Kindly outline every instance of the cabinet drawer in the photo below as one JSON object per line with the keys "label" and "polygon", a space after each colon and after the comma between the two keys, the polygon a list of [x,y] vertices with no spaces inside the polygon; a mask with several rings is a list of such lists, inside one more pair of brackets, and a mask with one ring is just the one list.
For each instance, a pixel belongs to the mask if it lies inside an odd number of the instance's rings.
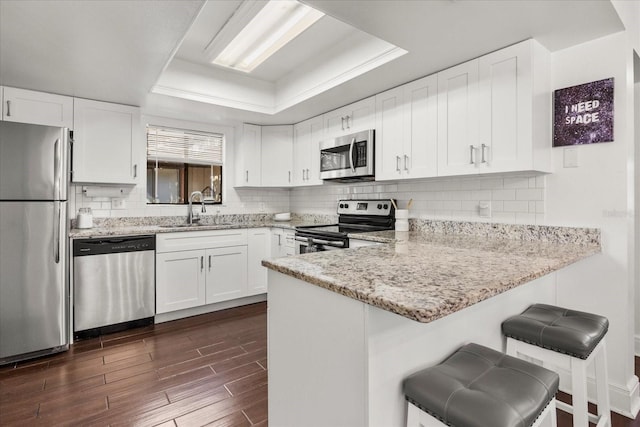
{"label": "cabinet drawer", "polygon": [[157,234],[156,240],[156,252],[159,253],[188,250],[203,249],[222,247],[247,245],[247,229],[226,229],[221,230],[193,231]]}

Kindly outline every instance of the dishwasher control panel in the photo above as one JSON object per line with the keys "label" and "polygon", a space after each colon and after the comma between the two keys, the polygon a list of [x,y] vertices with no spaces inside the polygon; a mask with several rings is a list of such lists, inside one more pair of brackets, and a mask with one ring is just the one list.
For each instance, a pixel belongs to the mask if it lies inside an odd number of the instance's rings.
{"label": "dishwasher control panel", "polygon": [[125,237],[81,239],[74,241],[73,250],[74,257],[81,256],[96,255],[127,252],[150,251],[155,251],[155,236],[151,235],[143,236],[131,236]]}

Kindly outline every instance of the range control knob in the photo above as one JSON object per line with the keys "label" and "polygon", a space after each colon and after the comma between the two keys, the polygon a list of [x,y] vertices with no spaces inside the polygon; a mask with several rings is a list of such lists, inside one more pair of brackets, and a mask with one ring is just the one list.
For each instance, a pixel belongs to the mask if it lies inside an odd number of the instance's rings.
{"label": "range control knob", "polygon": [[382,209],[382,204],[378,204],[377,207],[377,209]]}
{"label": "range control knob", "polygon": [[385,210],[388,209],[389,205],[388,207],[388,204],[384,204],[383,207]]}
{"label": "range control knob", "polygon": [[340,208],[344,208],[344,204],[340,203],[339,206]]}
{"label": "range control knob", "polygon": [[347,209],[350,207],[348,206],[350,205],[346,204],[343,206]]}

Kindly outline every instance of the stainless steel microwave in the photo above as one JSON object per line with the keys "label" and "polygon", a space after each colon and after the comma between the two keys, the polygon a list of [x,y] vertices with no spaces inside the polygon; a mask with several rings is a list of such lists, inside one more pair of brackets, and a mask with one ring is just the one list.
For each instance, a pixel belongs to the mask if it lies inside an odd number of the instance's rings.
{"label": "stainless steel microwave", "polygon": [[367,130],[356,133],[336,138],[332,140],[324,141],[320,144],[320,177],[324,180],[350,181],[369,180],[374,180],[375,176],[375,169],[374,165],[375,153],[374,130]]}

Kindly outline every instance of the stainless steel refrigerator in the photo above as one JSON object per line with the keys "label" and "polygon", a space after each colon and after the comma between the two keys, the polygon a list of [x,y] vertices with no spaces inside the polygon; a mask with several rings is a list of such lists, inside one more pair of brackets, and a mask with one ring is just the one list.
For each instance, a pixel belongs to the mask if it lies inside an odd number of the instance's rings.
{"label": "stainless steel refrigerator", "polygon": [[68,230],[67,193],[69,178],[69,134],[68,129],[0,121],[0,365],[31,358],[68,349]]}

